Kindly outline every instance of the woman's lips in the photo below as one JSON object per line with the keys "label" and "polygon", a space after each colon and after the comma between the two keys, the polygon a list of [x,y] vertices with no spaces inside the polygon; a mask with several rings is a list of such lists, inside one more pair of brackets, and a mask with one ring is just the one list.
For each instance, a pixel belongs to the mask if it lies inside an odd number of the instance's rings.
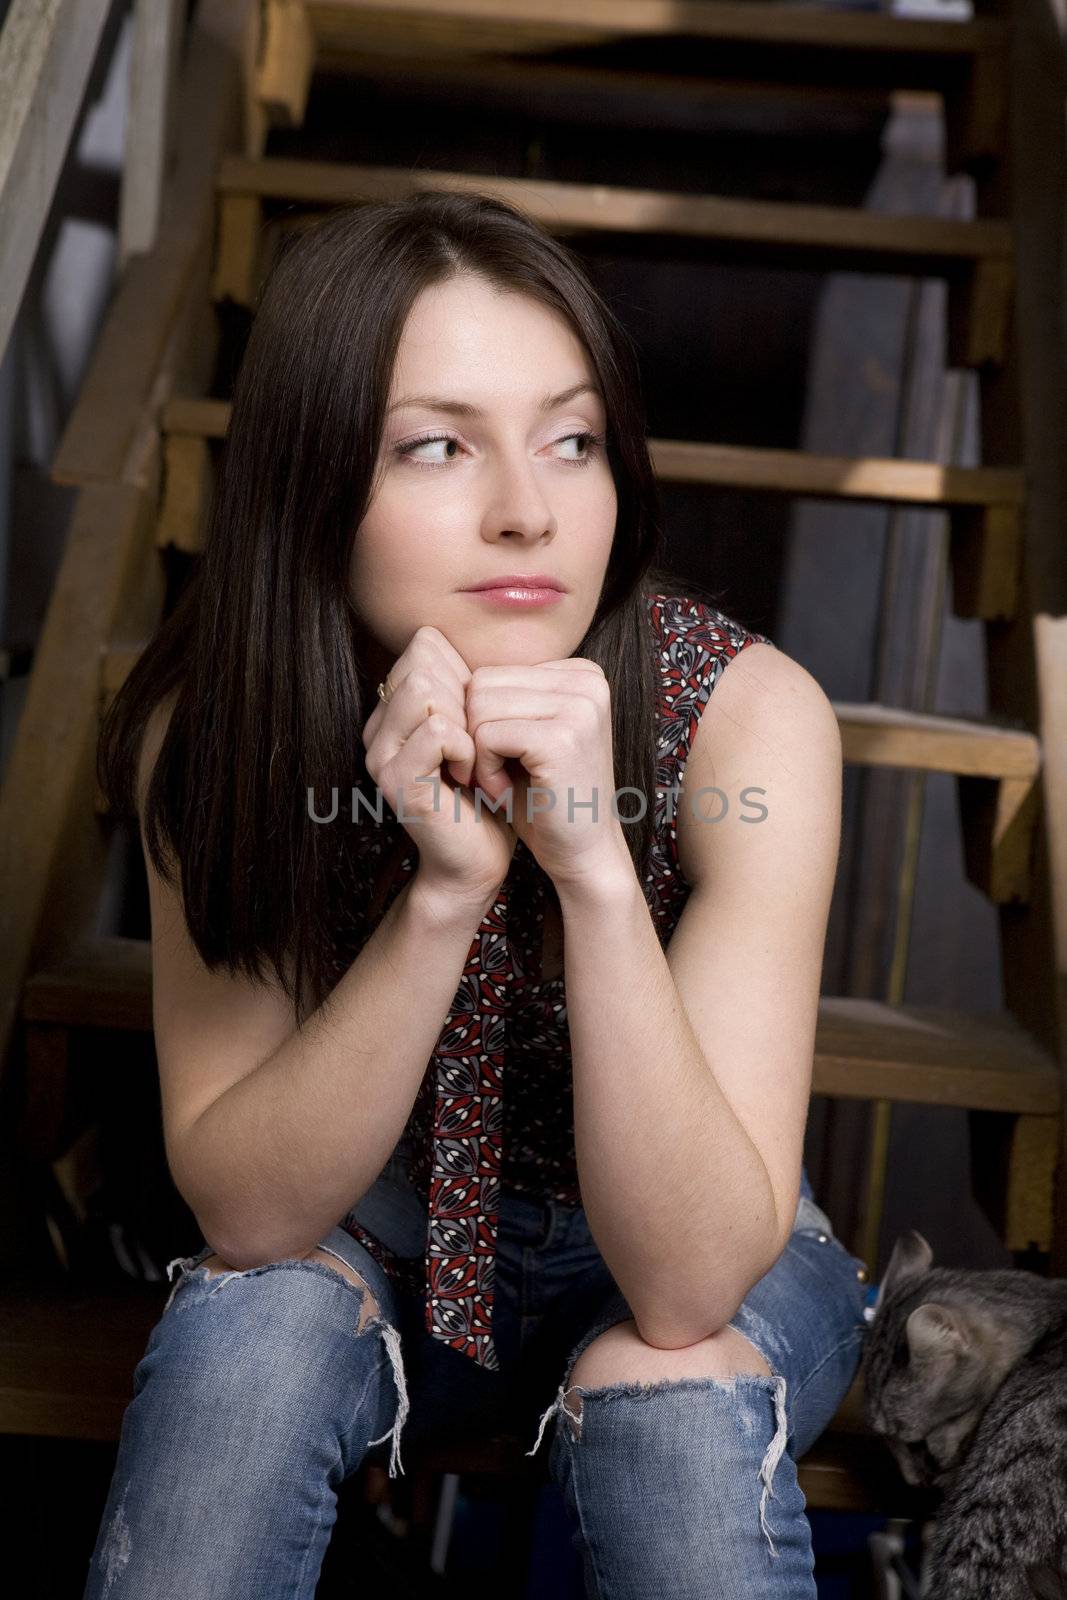
{"label": "woman's lips", "polygon": [[466,591],[471,597],[497,605],[522,608],[544,606],[563,599],[563,592],[554,588],[507,585]]}

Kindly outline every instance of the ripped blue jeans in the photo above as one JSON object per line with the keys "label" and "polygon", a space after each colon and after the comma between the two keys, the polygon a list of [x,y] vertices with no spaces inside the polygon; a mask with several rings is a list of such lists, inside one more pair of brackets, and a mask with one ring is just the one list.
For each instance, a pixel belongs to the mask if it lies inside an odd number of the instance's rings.
{"label": "ripped blue jeans", "polygon": [[[751,1290],[731,1323],[765,1358],[771,1372],[574,1388],[569,1378],[577,1358],[598,1335],[632,1315],[590,1234],[583,1209],[501,1193],[493,1328],[501,1369],[489,1372],[427,1334],[421,1305],[402,1293],[341,1224],[319,1246],[356,1270],[362,1285],[317,1259],[291,1258],[241,1272],[201,1266],[212,1246],[169,1264],[180,1273],[133,1376],[133,1396],[124,1415],[116,1462],[83,1600],[263,1600],[312,1597],[336,1517],[337,1487],[368,1458],[402,1473],[401,1445],[518,1432],[534,1455],[550,1429],[548,1469],[568,1508],[590,1600],[749,1600],[815,1600],[814,1555],[795,1464],[831,1420],[857,1371],[865,1325],[866,1269],[835,1237],[805,1174],[792,1238],[774,1266]],[[351,1215],[398,1253],[419,1256],[425,1242],[425,1213],[392,1163]]]}

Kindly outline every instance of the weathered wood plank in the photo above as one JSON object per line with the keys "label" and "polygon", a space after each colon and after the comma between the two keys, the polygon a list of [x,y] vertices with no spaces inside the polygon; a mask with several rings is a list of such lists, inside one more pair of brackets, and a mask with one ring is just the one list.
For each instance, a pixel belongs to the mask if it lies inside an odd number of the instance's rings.
{"label": "weathered wood plank", "polygon": [[[1055,1117],[1060,1105],[1059,1078],[1048,1058],[1009,1015],[969,1014],[927,1007],[899,1007],[873,1001],[824,996],[820,1001],[815,1047],[813,1093],[857,1099],[887,1099]],[[152,1029],[151,956],[148,940],[86,940],[63,961],[34,974],[25,987],[23,1014],[28,1021],[70,1026],[87,1025]]]}
{"label": "weathered wood plank", "polygon": [[59,573],[38,643],[34,664],[0,792],[0,1061],[5,1060],[25,977],[49,951],[63,950],[84,934],[92,919],[106,869],[107,839],[92,804],[99,721],[97,666],[121,622],[143,635],[157,625],[163,602],[163,572],[152,538],[155,490],[119,483],[87,486],[78,496]]}
{"label": "weathered wood plank", "polygon": [[251,158],[230,154],[219,164],[219,193],[324,205],[364,202],[429,189],[498,192],[523,205],[547,225],[612,232],[649,233],[797,250],[834,264],[863,260],[867,269],[924,275],[969,268],[974,262],[991,260],[1010,265],[1012,249],[1011,227],[996,219],[961,220],[952,218],[889,214],[859,209],[591,184],[281,158]]}
{"label": "weathered wood plank", "polygon": [[309,0],[306,6],[317,40],[331,49],[380,37],[451,37],[468,49],[473,37],[483,49],[545,47],[553,43],[630,37],[683,36],[714,41],[760,42],[771,47],[853,49],[873,53],[902,54],[913,52],[959,59],[1003,48],[1007,28],[998,18],[964,22],[898,18],[887,14],[802,8],[772,0],[756,5],[719,0],[587,0],[577,8],[568,0]]}
{"label": "weathered wood plank", "polygon": [[6,348],[48,215],[110,6],[110,0],[12,0],[0,33],[0,358]]}
{"label": "weathered wood plank", "polygon": [[119,219],[118,261],[121,270],[132,255],[150,250],[156,239],[163,202],[164,176],[176,129],[176,99],[185,10],[183,0],[138,0],[135,6],[126,144],[124,154]]}
{"label": "weathered wood plank", "polygon": [[188,302],[188,289],[213,238],[215,205],[214,182],[220,154],[228,148],[244,148],[245,92],[242,73],[258,13],[254,0],[207,0],[200,5],[190,33],[176,110],[182,129],[174,171],[166,186],[157,239],[152,251],[131,258],[112,301],[87,373],[53,461],[52,476],[57,483],[72,485],[120,480],[173,328]]}

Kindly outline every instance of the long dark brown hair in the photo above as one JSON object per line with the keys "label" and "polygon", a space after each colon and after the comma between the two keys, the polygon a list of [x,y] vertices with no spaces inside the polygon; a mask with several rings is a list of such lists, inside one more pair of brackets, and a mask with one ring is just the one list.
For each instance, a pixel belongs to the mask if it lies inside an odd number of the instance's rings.
{"label": "long dark brown hair", "polygon": [[[101,727],[97,778],[115,818],[136,818],[138,761],[152,711],[173,698],[169,723],[143,802],[142,821],[150,859],[168,884],[180,887],[189,933],[207,967],[280,982],[299,1008],[298,995],[322,1004],[366,937],[366,892],[356,868],[353,828],[314,822],[306,798],[368,785],[361,730],[376,702],[364,635],[348,589],[352,546],[370,499],[397,348],[410,308],[422,290],[464,271],[534,298],[566,319],[586,349],[607,405],[607,454],[617,494],[617,523],[602,595],[588,632],[574,652],[600,664],[612,687],[616,787],[632,786],[648,799],[644,818],[623,828],[638,874],[644,880],[655,822],[656,659],[646,597],[672,583],[662,567],[660,499],[648,451],[636,349],[573,255],[519,209],[484,194],[421,192],[402,199],[335,210],[290,238],[264,284],[239,371],[202,553],[182,593],[114,699]],[[638,802],[624,795],[619,812],[633,816]]]}

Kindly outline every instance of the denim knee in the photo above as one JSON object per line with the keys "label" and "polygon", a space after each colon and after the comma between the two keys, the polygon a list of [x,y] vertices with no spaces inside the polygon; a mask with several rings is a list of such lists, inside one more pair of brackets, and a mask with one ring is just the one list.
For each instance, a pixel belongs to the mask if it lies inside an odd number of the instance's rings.
{"label": "denim knee", "polygon": [[[339,1397],[357,1377],[358,1404],[347,1431],[351,1431],[361,1413],[368,1413],[375,1433],[377,1418],[395,1413],[395,1420],[382,1436],[368,1440],[367,1448],[392,1438],[389,1476],[403,1471],[399,1451],[400,1437],[409,1407],[393,1291],[384,1274],[358,1243],[334,1228],[319,1247],[353,1267],[363,1281],[360,1285],[322,1261],[292,1258],[241,1271],[201,1265],[210,1248],[168,1264],[168,1277],[176,1266],[182,1270],[147,1346],[146,1357],[165,1333],[168,1317],[182,1318],[178,1349],[198,1340],[206,1343],[207,1366],[223,1388],[232,1380],[226,1363],[235,1361],[242,1380],[261,1386],[279,1412],[291,1404],[302,1414],[314,1414],[317,1401]],[[340,1385],[323,1371],[337,1359],[349,1383]],[[231,1293],[231,1287],[256,1289],[252,1297]],[[192,1308],[202,1311],[196,1326],[188,1320]]]}
{"label": "denim knee", "polygon": [[86,1600],[130,1594],[248,1596],[265,1593],[310,1594],[332,1520],[336,1488],[360,1463],[370,1447],[392,1437],[395,1465],[407,1393],[399,1395],[389,1336],[396,1336],[364,1289],[318,1260],[292,1259],[241,1271],[213,1270],[199,1263],[207,1252],[173,1264],[183,1269],[134,1373],[132,1399],[123,1417],[117,1461],[90,1568]]}
{"label": "denim knee", "polygon": [[[537,1443],[551,1414],[561,1413],[549,1458],[554,1478],[561,1472],[561,1443],[578,1448],[592,1426],[596,1431],[596,1441],[619,1452],[619,1470],[627,1471],[626,1459],[665,1481],[675,1474],[683,1481],[703,1481],[705,1489],[719,1466],[747,1474],[760,1486],[759,1521],[772,1555],[776,1552],[767,1514],[776,1469],[788,1444],[789,1426],[785,1405],[786,1378],[780,1374],[738,1373],[728,1378],[690,1377],[646,1383],[624,1382],[595,1388],[561,1389],[543,1417]],[[567,1396],[577,1391],[581,1396],[580,1411],[567,1404]]]}

